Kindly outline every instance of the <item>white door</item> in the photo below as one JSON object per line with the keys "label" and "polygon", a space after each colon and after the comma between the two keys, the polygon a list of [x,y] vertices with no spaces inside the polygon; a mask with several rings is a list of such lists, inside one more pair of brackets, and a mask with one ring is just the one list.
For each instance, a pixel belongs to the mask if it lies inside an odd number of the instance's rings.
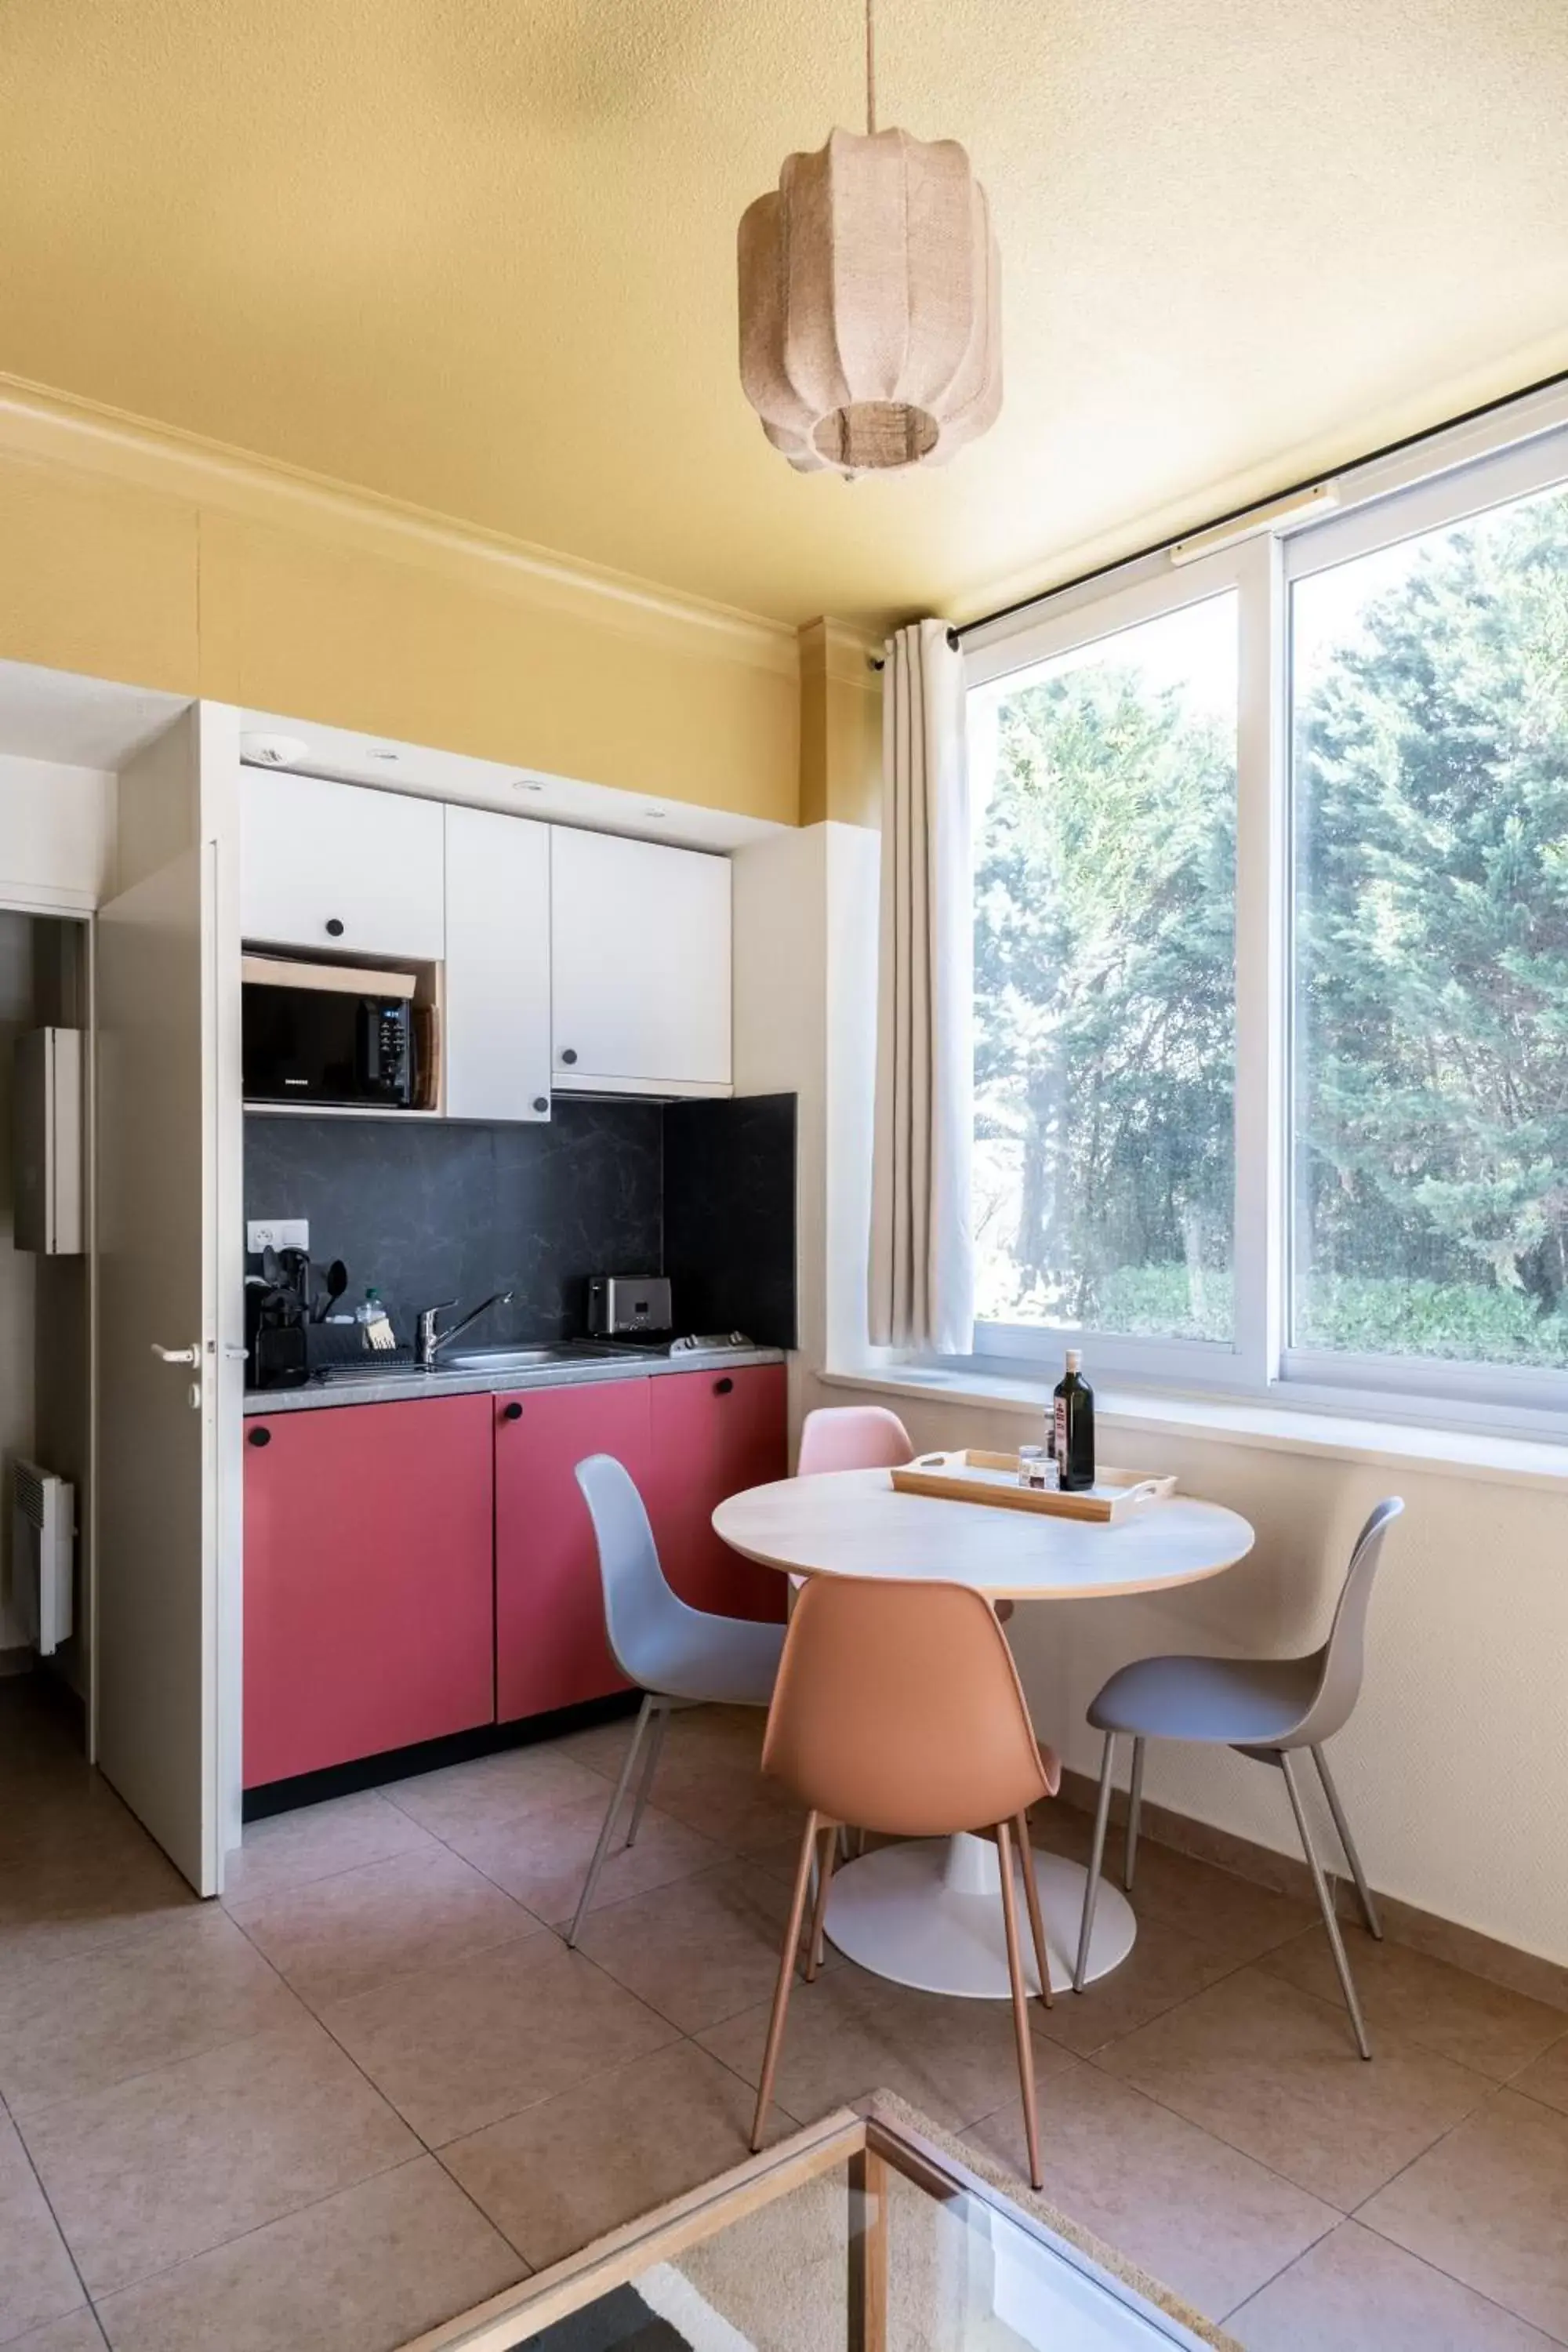
{"label": "white door", "polygon": [[100,1768],[199,1894],[220,1885],[217,1750],[217,1323],[210,1251],[217,1176],[210,1075],[214,1064],[216,845],[197,843],[101,908],[98,932],[100,1335],[97,1651]]}
{"label": "white door", "polygon": [[305,776],[246,768],[240,782],[242,844],[241,926],[246,940],[342,955],[393,956],[436,962],[444,955],[444,810],[438,802]]}
{"label": "white door", "polygon": [[550,828],[539,823],[468,807],[449,806],[446,809],[447,951],[445,974],[446,1111],[452,1118],[490,1121],[542,1121],[550,1116]]}
{"label": "white door", "polygon": [[731,1091],[731,868],[726,857],[557,826],[552,829],[552,964],[554,1078],[557,1088],[702,1095]]}

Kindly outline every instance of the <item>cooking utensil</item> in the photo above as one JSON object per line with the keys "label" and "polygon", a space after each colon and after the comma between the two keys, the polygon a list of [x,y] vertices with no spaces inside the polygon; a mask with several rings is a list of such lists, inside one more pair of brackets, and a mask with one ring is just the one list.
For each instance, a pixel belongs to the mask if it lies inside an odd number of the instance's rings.
{"label": "cooking utensil", "polygon": [[327,1270],[324,1290],[315,1304],[312,1314],[312,1320],[317,1323],[323,1323],[335,1302],[346,1292],[348,1279],[345,1263],[340,1259],[331,1262]]}

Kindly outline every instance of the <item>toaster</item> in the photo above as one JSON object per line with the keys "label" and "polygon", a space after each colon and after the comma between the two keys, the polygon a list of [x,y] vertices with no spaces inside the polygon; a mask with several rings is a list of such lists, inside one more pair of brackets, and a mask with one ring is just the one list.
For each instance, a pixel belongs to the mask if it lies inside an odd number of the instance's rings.
{"label": "toaster", "polygon": [[673,1328],[670,1283],[667,1277],[600,1276],[589,1279],[586,1318],[590,1335],[601,1338],[667,1333]]}

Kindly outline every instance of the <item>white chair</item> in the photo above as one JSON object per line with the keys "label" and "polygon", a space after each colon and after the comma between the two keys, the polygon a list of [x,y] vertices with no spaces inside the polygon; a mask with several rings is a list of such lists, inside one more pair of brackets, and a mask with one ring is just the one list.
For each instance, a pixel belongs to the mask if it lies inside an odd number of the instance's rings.
{"label": "white chair", "polygon": [[1321,1745],[1351,1717],[1363,1683],[1366,1615],[1385,1533],[1405,1507],[1400,1497],[1387,1497],[1376,1506],[1361,1530],[1350,1561],[1326,1643],[1305,1657],[1259,1660],[1194,1655],[1154,1656],[1133,1662],[1111,1676],[1090,1705],[1088,1720],[1105,1734],[1102,1770],[1073,1988],[1083,1990],[1110,1803],[1117,1738],[1131,1733],[1133,1746],[1123,1885],[1132,1885],[1141,1807],[1144,1743],[1149,1736],[1226,1746],[1281,1770],[1361,2055],[1371,2057],[1365,2027],[1328,1886],[1312,1841],[1293,1758],[1301,1748],[1310,1751],[1352,1877],[1368,1932],[1381,1940],[1381,1924]]}
{"label": "white chair", "polygon": [[782,1625],[721,1617],[692,1609],[673,1591],[663,1574],[647,1516],[635,1483],[620,1461],[597,1454],[576,1465],[575,1476],[591,1515],[599,1560],[609,1646],[620,1670],[644,1695],[626,1755],[597,1841],[566,1941],[575,1947],[644,1740],[648,1739],[625,1844],[634,1844],[648,1799],[669,1713],[676,1703],[713,1703],[766,1707],[771,1702],[785,1633]]}

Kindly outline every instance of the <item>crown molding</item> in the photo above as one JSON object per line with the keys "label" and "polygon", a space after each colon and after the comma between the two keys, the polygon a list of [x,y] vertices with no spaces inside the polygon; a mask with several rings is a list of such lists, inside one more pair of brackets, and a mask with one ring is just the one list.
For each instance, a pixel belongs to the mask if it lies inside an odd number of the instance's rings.
{"label": "crown molding", "polygon": [[309,536],[335,549],[433,570],[472,585],[630,634],[658,638],[674,649],[797,676],[797,632],[790,625],[677,592],[633,575],[582,562],[452,518],[74,396],[0,372],[0,454],[56,464],[255,524]]}
{"label": "crown molding", "polygon": [[869,667],[873,657],[880,658],[884,643],[884,635],[828,616],[823,616],[802,626],[797,633],[803,670],[814,668],[829,678],[859,686],[880,695],[879,681]]}

